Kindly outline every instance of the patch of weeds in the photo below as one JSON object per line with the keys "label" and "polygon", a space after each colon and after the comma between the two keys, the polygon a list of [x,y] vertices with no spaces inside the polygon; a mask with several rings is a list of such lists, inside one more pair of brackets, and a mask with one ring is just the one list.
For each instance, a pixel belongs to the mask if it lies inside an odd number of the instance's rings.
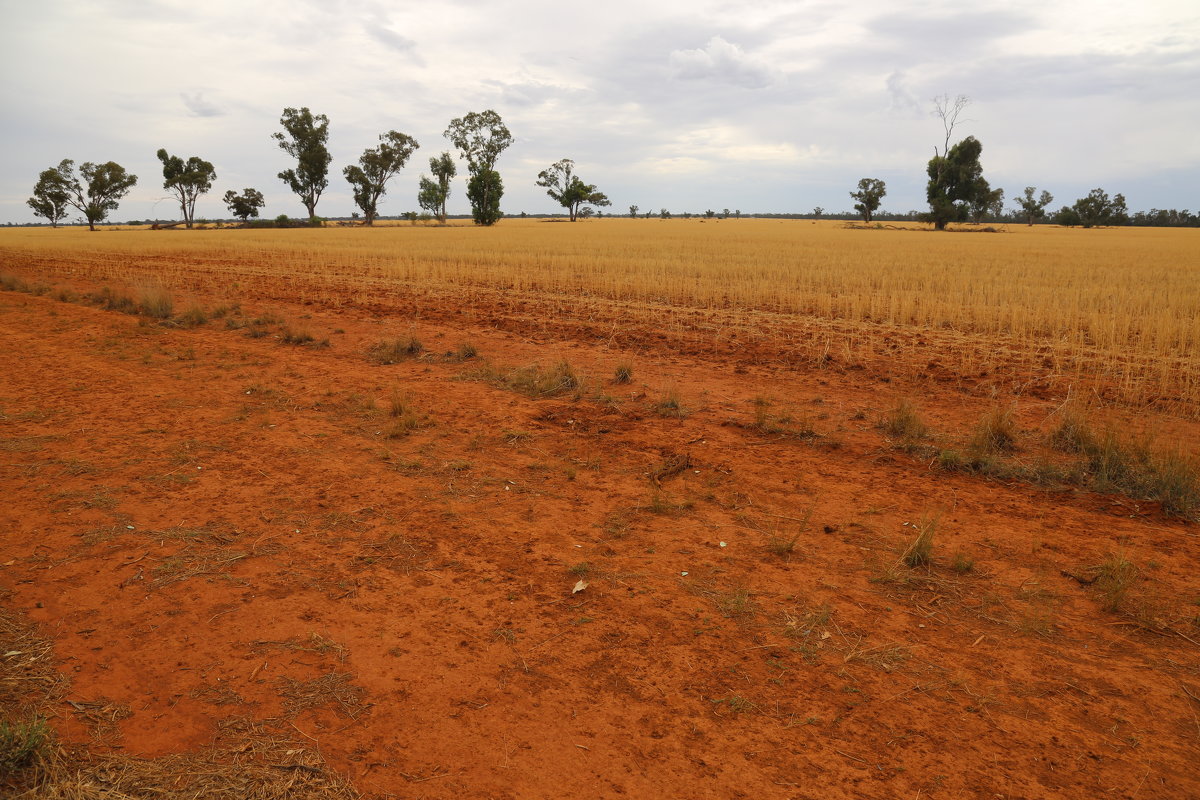
{"label": "patch of weeds", "polygon": [[297,346],[328,347],[330,344],[328,339],[324,339],[319,341],[305,328],[298,328],[294,329],[288,326],[284,326],[280,331],[280,338],[282,343]]}
{"label": "patch of weeds", "polygon": [[414,431],[432,425],[428,415],[418,412],[413,406],[410,398],[406,395],[402,395],[397,391],[393,391],[389,404],[389,414],[394,421],[386,434],[387,438],[392,439],[404,438]]}
{"label": "patch of weeds", "polygon": [[399,363],[419,357],[425,350],[423,344],[413,335],[389,340],[382,340],[369,348],[367,352],[367,360],[378,365],[387,365]]}
{"label": "patch of weeds", "polygon": [[184,312],[170,321],[176,326],[183,328],[195,328],[205,325],[209,320],[209,316],[203,309],[196,305],[192,305]]}
{"label": "patch of weeds", "polygon": [[914,526],[917,531],[917,535],[908,546],[902,556],[902,562],[912,568],[928,565],[931,561],[934,537],[940,520],[940,514],[931,516],[923,516]]}
{"label": "patch of weeds", "polygon": [[471,360],[478,357],[478,348],[470,341],[461,343],[453,355],[456,360],[461,361]]}
{"label": "patch of weeds", "polygon": [[776,530],[768,533],[767,544],[768,551],[774,555],[784,558],[789,558],[794,552],[797,544],[808,527],[815,510],[815,505],[808,507],[797,526],[790,531],[784,532]]}
{"label": "patch of weeds", "polygon": [[979,453],[990,454],[1011,452],[1016,448],[1017,432],[1012,407],[1004,408],[997,406],[985,414],[976,426],[970,442],[971,449]]}
{"label": "patch of weeds", "polygon": [[958,574],[963,575],[973,572],[975,565],[974,559],[960,551],[953,554],[951,565],[951,569]]}
{"label": "patch of weeds", "polygon": [[896,406],[889,410],[879,424],[880,428],[889,435],[902,440],[916,440],[925,438],[928,434],[928,427],[921,418],[912,402],[907,399],[902,399]]}
{"label": "patch of weeds", "polygon": [[508,429],[504,429],[501,433],[502,439],[509,444],[514,445],[528,442],[532,438],[532,434],[528,431]]}
{"label": "patch of weeds", "polygon": [[676,389],[669,389],[660,399],[651,406],[651,410],[655,413],[660,416],[671,418],[682,418],[688,415],[687,409],[683,406],[679,393]]}
{"label": "patch of weeds", "polygon": [[1101,606],[1103,610],[1114,613],[1120,612],[1125,608],[1131,590],[1138,577],[1138,571],[1135,565],[1121,553],[1108,554],[1102,563],[1092,568],[1095,579],[1095,585],[1101,596]]}
{"label": "patch of weeds", "polygon": [[501,641],[511,645],[516,641],[516,632],[512,629],[507,627],[495,629],[492,633],[492,636],[495,641]]}
{"label": "patch of weeds", "polygon": [[38,760],[50,742],[51,736],[49,726],[43,718],[37,717],[26,721],[16,721],[0,720],[0,776],[8,776]]}
{"label": "patch of weeds", "polygon": [[532,397],[549,396],[579,391],[582,386],[582,382],[569,362],[562,360],[545,369],[535,366],[515,370],[506,377],[504,382],[507,387]]}
{"label": "patch of weeds", "polygon": [[652,495],[648,504],[644,508],[651,513],[661,515],[676,516],[691,510],[694,504],[689,500],[684,500],[677,503],[671,501],[667,494],[656,492]]}
{"label": "patch of weeds", "polygon": [[133,315],[139,313],[138,303],[131,296],[124,294],[119,294],[109,287],[102,287],[98,293],[88,294],[87,299],[105,309]]}
{"label": "patch of weeds", "polygon": [[152,287],[141,291],[138,306],[139,312],[154,319],[166,320],[171,318],[174,308],[173,296],[163,287]]}
{"label": "patch of weeds", "polygon": [[629,534],[631,526],[631,512],[626,510],[612,512],[607,515],[604,521],[600,527],[608,538],[619,539],[625,538]]}
{"label": "patch of weeds", "polygon": [[722,704],[726,705],[731,712],[735,714],[744,714],[758,711],[758,706],[751,701],[739,695],[732,695],[725,698],[717,698],[710,700],[713,704],[718,705]]}
{"label": "patch of weeds", "polygon": [[616,385],[627,385],[631,383],[633,379],[633,369],[631,364],[626,362],[617,365],[613,375],[612,383]]}
{"label": "patch of weeds", "polygon": [[593,570],[592,565],[588,562],[581,562],[573,566],[568,569],[568,574],[581,578],[587,577]]}
{"label": "patch of weeds", "polygon": [[1058,422],[1048,435],[1048,442],[1056,450],[1066,453],[1083,453],[1095,448],[1096,438],[1086,414],[1077,406],[1067,405],[1058,414]]}
{"label": "patch of weeds", "polygon": [[712,598],[717,608],[724,616],[734,619],[743,619],[753,616],[755,612],[755,607],[750,593],[745,587],[737,587],[728,591],[715,593]]}

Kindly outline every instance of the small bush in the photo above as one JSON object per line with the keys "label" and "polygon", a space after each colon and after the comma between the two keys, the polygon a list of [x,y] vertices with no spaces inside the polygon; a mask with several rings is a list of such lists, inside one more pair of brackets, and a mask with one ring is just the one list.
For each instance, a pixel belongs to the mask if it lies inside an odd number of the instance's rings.
{"label": "small bush", "polygon": [[1050,444],[1054,449],[1067,453],[1079,453],[1094,449],[1096,442],[1096,438],[1086,417],[1078,408],[1066,407],[1061,413],[1058,423],[1050,433],[1048,439]]}
{"label": "small bush", "polygon": [[367,357],[370,362],[381,365],[394,364],[420,356],[425,349],[421,342],[414,336],[410,335],[406,338],[399,338],[392,340],[382,340],[368,349]]}
{"label": "small bush", "polygon": [[889,411],[881,422],[880,427],[888,434],[894,437],[907,440],[914,440],[926,437],[928,433],[927,427],[920,417],[912,403],[905,398],[895,407]]}
{"label": "small bush", "polygon": [[1017,433],[1012,409],[996,407],[987,413],[977,425],[970,444],[972,449],[981,453],[1009,452],[1015,449]]}
{"label": "small bush", "polygon": [[631,383],[633,379],[633,369],[631,364],[623,363],[616,366],[612,383],[618,385],[626,385]]}
{"label": "small bush", "polygon": [[172,316],[174,307],[172,295],[164,288],[160,287],[155,287],[142,291],[138,306],[141,313],[151,318],[166,320]]}
{"label": "small bush", "polygon": [[16,722],[0,721],[0,776],[9,775],[33,761],[48,743],[50,738],[50,730],[44,719],[36,718],[27,722]]}
{"label": "small bush", "polygon": [[180,327],[189,328],[195,328],[206,324],[209,318],[207,313],[200,307],[193,305],[188,308],[185,312],[174,319],[173,322]]}
{"label": "small bush", "polygon": [[683,406],[678,390],[672,389],[666,392],[661,399],[652,406],[653,411],[660,416],[679,418],[686,416],[687,412]]}
{"label": "small bush", "polygon": [[459,360],[470,360],[476,358],[478,355],[477,347],[471,342],[463,342],[459,347],[455,354]]}
{"label": "small bush", "polygon": [[285,326],[281,331],[281,341],[286,344],[299,346],[312,344],[316,341],[314,336],[306,329],[293,329]]}
{"label": "small bush", "polygon": [[1096,579],[1095,585],[1101,593],[1101,605],[1104,611],[1117,613],[1125,606],[1129,592],[1137,578],[1137,568],[1122,554],[1110,554],[1101,564],[1094,568]]}
{"label": "small bush", "polygon": [[939,521],[937,516],[931,517],[923,517],[915,526],[918,532],[916,537],[909,545],[902,557],[903,562],[910,567],[916,567],[930,564],[934,537]]}

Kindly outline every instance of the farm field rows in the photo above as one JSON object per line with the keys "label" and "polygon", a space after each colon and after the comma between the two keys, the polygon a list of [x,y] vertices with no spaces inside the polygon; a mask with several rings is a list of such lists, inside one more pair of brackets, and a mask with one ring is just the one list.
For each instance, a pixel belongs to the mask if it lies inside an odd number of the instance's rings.
{"label": "farm field rows", "polygon": [[[1197,332],[1200,280],[1190,231],[1064,231],[1045,229],[953,234],[760,221],[600,221],[573,225],[510,220],[491,230],[402,226],[375,230],[0,231],[0,420],[1,640],[3,701],[44,716],[70,750],[56,781],[163,782],[179,790],[206,775],[258,768],[262,797],[747,797],[798,798],[1195,797],[1200,790],[1200,552],[1196,548]],[[53,669],[21,696],[19,678],[47,668],[16,635],[51,645]]]}

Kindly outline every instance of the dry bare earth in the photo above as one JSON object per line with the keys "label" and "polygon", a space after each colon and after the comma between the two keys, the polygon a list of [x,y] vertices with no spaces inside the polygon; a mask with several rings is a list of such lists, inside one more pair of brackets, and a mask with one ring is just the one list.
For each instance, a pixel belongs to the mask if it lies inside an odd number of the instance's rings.
{"label": "dry bare earth", "polygon": [[[875,426],[902,397],[916,396],[925,421],[947,438],[963,437],[994,401],[952,384],[879,380],[875,372],[667,353],[648,340],[618,346],[571,338],[549,321],[540,335],[370,312],[345,301],[339,310],[242,297],[236,321],[274,315],[288,322],[229,329],[217,320],[189,330],[40,295],[0,294],[0,437],[5,606],[40,625],[70,686],[47,708],[57,735],[92,751],[156,759],[211,752],[239,724],[288,735],[366,796],[441,797],[681,796],[686,797],[1195,797],[1200,790],[1200,676],[1196,528],[1149,501],[933,469]],[[528,396],[505,386],[514,368],[563,360],[585,378],[582,389]],[[1061,397],[1019,399],[1017,462],[1033,460]],[[379,365],[365,358],[373,343],[395,337],[422,341],[427,355]],[[1115,418],[1194,436],[1193,423],[1116,409]],[[903,556],[936,514],[931,564],[910,567]],[[284,345],[283,326],[331,339],[328,349]],[[1131,563],[1115,604],[1108,566]],[[67,288],[70,277],[27,270],[24,276]],[[631,385],[608,383],[619,363],[633,364]],[[195,303],[211,310],[231,298],[197,293]],[[482,359],[446,357],[471,341]]]}

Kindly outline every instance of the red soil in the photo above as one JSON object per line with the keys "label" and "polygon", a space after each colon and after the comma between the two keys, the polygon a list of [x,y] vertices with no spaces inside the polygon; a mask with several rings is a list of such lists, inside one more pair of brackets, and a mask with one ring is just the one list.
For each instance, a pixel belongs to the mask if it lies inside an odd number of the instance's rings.
{"label": "red soil", "polygon": [[[578,317],[538,320],[474,307],[475,323],[453,319],[451,298],[375,307],[287,304],[277,293],[239,296],[247,315],[274,313],[333,341],[330,348],[294,347],[212,323],[186,331],[47,297],[0,292],[0,484],[4,602],[43,625],[78,704],[103,698],[130,710],[106,745],[148,757],[200,748],[229,717],[286,720],[365,795],[414,797],[1191,798],[1200,795],[1200,648],[1197,531],[1146,502],[943,472],[890,447],[874,422],[901,397],[914,396],[934,429],[961,432],[991,405],[971,381],[920,376],[928,351],[902,347],[890,383],[879,366],[847,370],[781,359],[677,351],[649,330],[583,335]],[[437,354],[470,340],[496,366],[566,361],[592,381],[582,397],[531,398],[464,375],[473,365],[438,357],[374,366],[363,355],[378,339],[412,334]],[[1105,612],[1090,569],[1118,551],[1140,568],[1122,612]],[[756,396],[817,429],[815,439],[765,432],[753,426]],[[940,512],[931,567],[909,568],[899,561],[923,515]],[[392,439],[391,394],[405,395],[426,424]],[[1018,413],[1029,439],[1061,399],[1022,397]],[[86,741],[90,731],[65,704],[54,725],[69,740]],[[688,413],[664,418],[653,406],[674,390]],[[621,361],[634,365],[630,387],[606,382]],[[768,545],[795,538],[794,552],[777,555]],[[975,563],[966,573],[951,569],[957,553]],[[196,296],[209,309],[225,298]]]}

